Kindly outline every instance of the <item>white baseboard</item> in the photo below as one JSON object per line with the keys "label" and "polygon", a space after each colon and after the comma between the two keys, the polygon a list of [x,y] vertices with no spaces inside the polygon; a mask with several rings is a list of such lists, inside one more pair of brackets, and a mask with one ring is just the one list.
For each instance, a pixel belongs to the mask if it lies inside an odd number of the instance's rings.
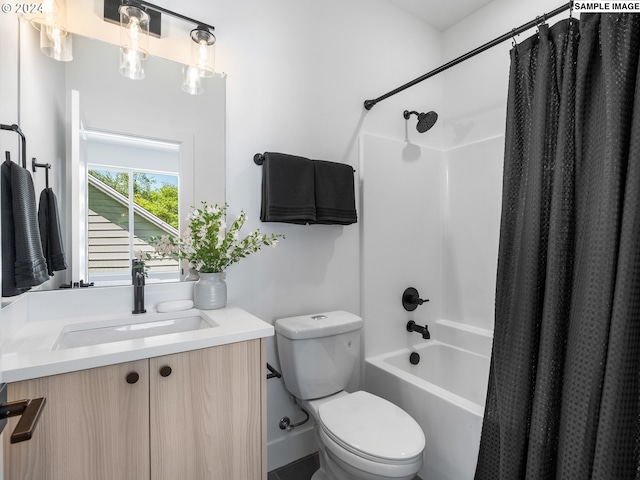
{"label": "white baseboard", "polygon": [[267,467],[268,471],[272,471],[304,457],[312,454],[318,450],[314,436],[313,423],[312,425],[299,428],[290,432],[287,436],[268,442],[267,447]]}

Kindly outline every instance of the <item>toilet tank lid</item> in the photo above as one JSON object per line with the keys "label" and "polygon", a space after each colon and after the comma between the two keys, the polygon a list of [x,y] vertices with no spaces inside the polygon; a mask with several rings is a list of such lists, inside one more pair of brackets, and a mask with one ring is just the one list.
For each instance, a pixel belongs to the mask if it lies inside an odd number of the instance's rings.
{"label": "toilet tank lid", "polygon": [[333,311],[331,312],[325,312],[277,319],[275,323],[275,329],[277,333],[287,338],[295,340],[325,337],[350,332],[362,328],[363,322],[362,318],[354,314],[344,311]]}

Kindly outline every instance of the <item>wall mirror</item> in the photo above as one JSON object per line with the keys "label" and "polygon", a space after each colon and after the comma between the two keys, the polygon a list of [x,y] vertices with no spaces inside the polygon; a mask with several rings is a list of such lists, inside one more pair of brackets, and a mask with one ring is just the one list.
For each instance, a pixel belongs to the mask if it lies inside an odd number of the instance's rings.
{"label": "wall mirror", "polygon": [[[19,123],[27,138],[27,157],[51,164],[50,182],[59,203],[68,268],[55,274],[41,289],[57,289],[62,283],[95,281],[97,286],[126,283],[130,250],[141,248],[142,235],[136,235],[139,227],[153,234],[177,233],[190,208],[203,202],[225,203],[225,76],[217,74],[205,80],[203,95],[189,95],[181,90],[183,64],[153,56],[146,61],[144,80],[131,80],[120,75],[118,68],[118,46],[75,34],[73,38],[73,61],[57,62],[40,54],[38,33],[26,20],[20,20],[17,34],[19,45],[17,119],[0,119],[2,123]],[[142,187],[152,191],[147,204],[160,203],[158,196],[163,188],[176,197],[175,210],[164,216],[156,210],[129,201],[127,191],[137,191]],[[44,172],[33,174],[37,198],[44,187]],[[183,276],[174,261],[173,270],[162,279],[178,280]],[[101,231],[95,230],[96,222],[103,222]],[[117,241],[109,240],[110,236],[118,237]],[[125,179],[131,183],[123,187]]]}

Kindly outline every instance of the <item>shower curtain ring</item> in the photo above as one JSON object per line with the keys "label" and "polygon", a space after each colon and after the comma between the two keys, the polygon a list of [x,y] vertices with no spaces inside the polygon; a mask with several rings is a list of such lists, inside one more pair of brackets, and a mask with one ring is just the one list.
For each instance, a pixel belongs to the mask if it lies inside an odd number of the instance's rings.
{"label": "shower curtain ring", "polygon": [[516,30],[514,27],[511,32],[512,34],[512,47],[515,47],[517,44],[515,36],[516,36]]}

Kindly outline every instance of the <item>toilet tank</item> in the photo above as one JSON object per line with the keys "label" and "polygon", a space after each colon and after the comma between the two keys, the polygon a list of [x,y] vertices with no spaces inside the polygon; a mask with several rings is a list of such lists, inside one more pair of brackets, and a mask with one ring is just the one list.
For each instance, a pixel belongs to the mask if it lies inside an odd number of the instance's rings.
{"label": "toilet tank", "polygon": [[360,317],[345,311],[335,311],[285,318],[276,320],[275,325],[278,354],[283,377],[287,390],[297,398],[303,400],[319,398],[334,394],[344,389],[350,380],[360,352],[360,332],[364,321]]}

